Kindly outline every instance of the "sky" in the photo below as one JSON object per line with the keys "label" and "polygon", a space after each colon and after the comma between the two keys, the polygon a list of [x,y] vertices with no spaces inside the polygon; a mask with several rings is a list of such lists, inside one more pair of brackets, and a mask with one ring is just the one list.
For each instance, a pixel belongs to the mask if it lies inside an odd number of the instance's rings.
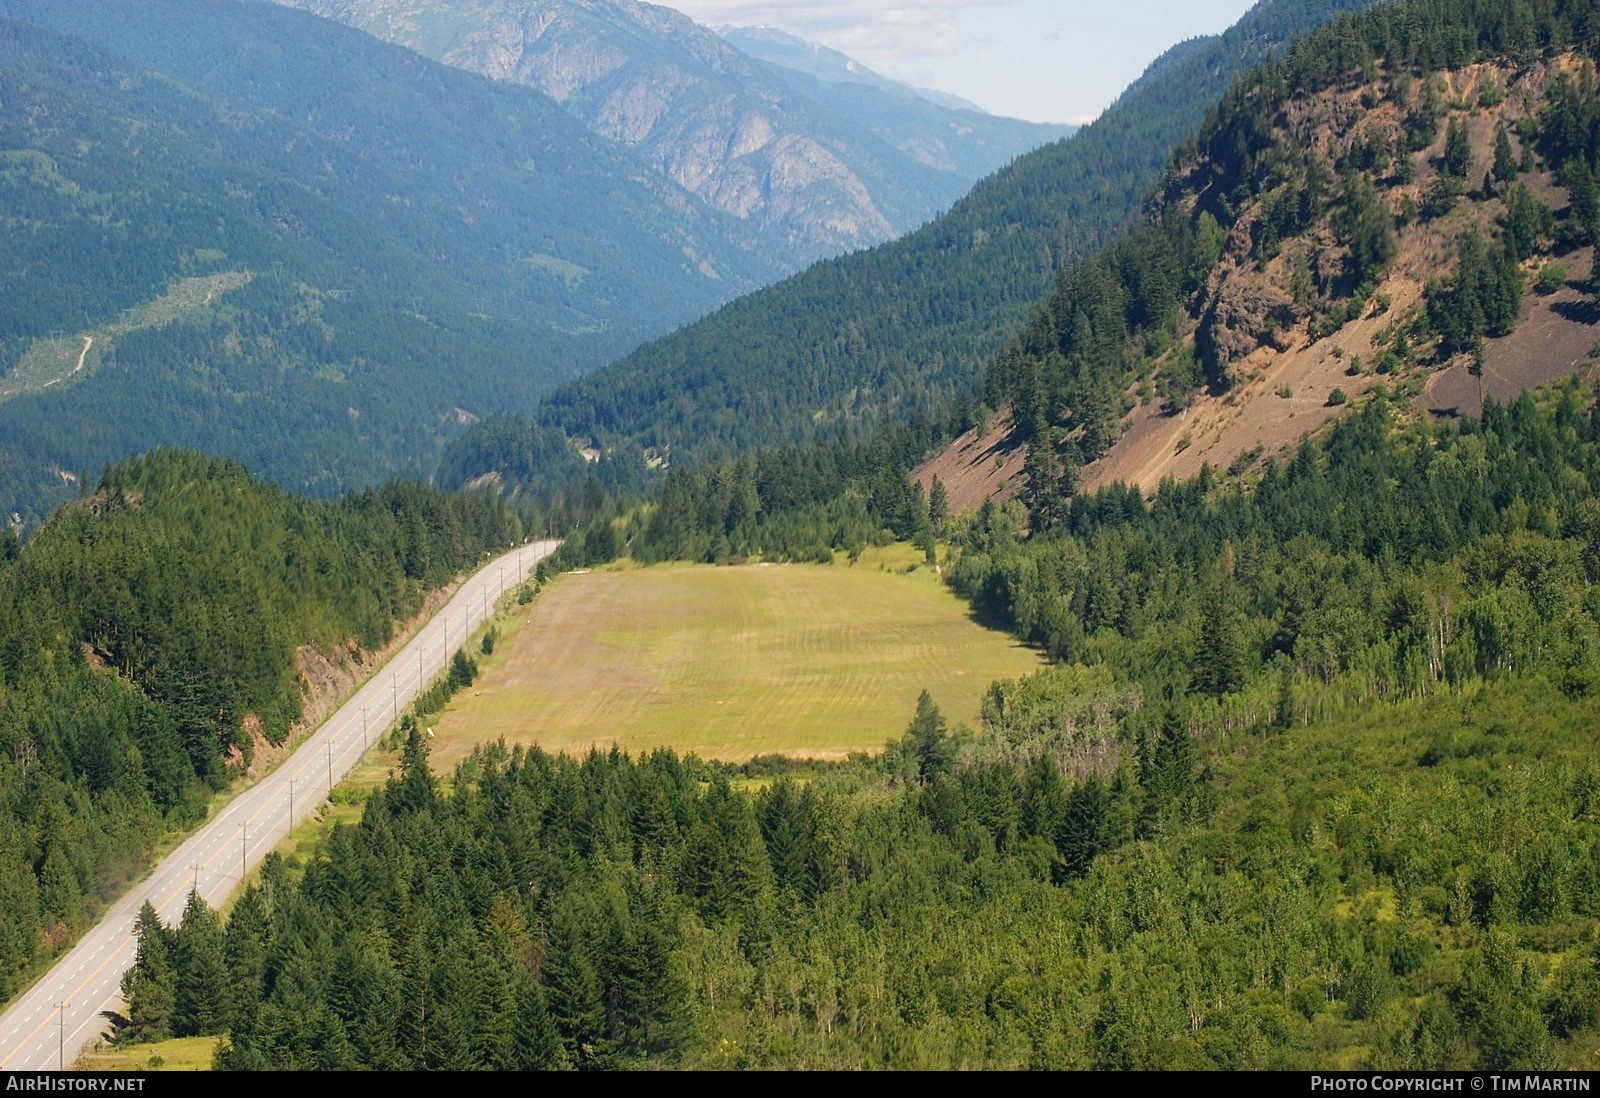
{"label": "sky", "polygon": [[979,0],[653,0],[679,10],[705,25],[768,25],[837,49],[885,76],[964,97],[992,113],[1045,122],[1086,122],[1092,120],[1165,49],[1188,38],[1223,31],[1253,5],[1252,0]]}

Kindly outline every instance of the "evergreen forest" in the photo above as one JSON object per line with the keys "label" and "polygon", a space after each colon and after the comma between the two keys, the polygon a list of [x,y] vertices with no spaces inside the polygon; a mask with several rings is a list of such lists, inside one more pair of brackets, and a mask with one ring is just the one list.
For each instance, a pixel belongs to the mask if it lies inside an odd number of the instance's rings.
{"label": "evergreen forest", "polygon": [[425,595],[520,536],[520,522],[490,493],[444,495],[419,484],[395,482],[330,501],[308,501],[253,479],[238,464],[181,451],[158,451],[107,469],[91,494],[61,508],[23,545],[8,527],[0,531],[0,806],[0,996],[8,996],[98,916],[100,909],[140,875],[161,840],[204,819],[212,796],[249,767],[257,746],[285,744],[306,709],[308,662],[326,661],[354,672],[421,609]]}
{"label": "evergreen forest", "polygon": [[1152,502],[1119,488],[1075,501],[1057,529],[1022,541],[1018,504],[951,519],[956,589],[1053,652],[1052,668],[990,689],[979,729],[952,728],[927,699],[885,754],[828,767],[761,760],[735,769],[671,755],[563,757],[487,748],[440,784],[414,731],[399,772],[303,866],[274,865],[226,923],[195,905],[178,928],[149,927],[130,989],[145,1034],[195,1032],[181,1003],[205,1002],[224,1067],[535,1067],[710,1066],[1173,1068],[1525,1068],[1586,1066],[1600,1022],[1600,836],[1594,804],[1600,581],[1600,416],[1569,387],[1556,400],[1490,407],[1480,423],[1402,428],[1380,400],[1253,486],[1214,476],[1165,487]]}
{"label": "evergreen forest", "polygon": [[651,485],[645,458],[685,465],[763,448],[838,440],[844,432],[869,433],[885,411],[897,421],[918,411],[940,420],[972,403],[985,364],[1012,335],[1063,269],[1100,250],[1135,220],[1176,144],[1196,128],[1236,75],[1338,12],[1365,8],[1372,0],[1266,0],[1221,36],[1186,42],[1163,55],[1103,115],[1068,140],[1031,152],[982,182],[946,213],[897,241],[818,264],[770,288],[744,296],[710,315],[550,393],[532,416],[469,429],[446,450],[442,483],[466,483],[489,471],[546,492],[570,482],[571,470],[518,459],[570,438],[599,446],[604,458],[595,473],[608,483],[636,492]]}
{"label": "evergreen forest", "polygon": [[540,393],[783,273],[743,224],[639,173],[633,160],[538,93],[467,74],[305,13],[236,0],[4,0],[0,11],[0,294],[0,521],[15,514],[31,527],[77,492],[70,479],[161,444],[231,456],[287,488],[324,496],[434,469],[444,442],[478,418],[532,406]]}

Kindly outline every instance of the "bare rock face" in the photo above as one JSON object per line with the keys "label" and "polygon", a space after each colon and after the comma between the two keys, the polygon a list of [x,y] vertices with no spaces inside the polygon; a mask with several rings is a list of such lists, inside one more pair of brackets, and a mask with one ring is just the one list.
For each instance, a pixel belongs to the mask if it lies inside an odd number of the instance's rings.
{"label": "bare rock face", "polygon": [[1199,320],[1195,335],[1197,353],[1214,387],[1227,388],[1239,380],[1234,367],[1262,346],[1283,352],[1293,344],[1297,327],[1309,313],[1282,284],[1278,265],[1264,269],[1250,258],[1255,254],[1260,226],[1255,212],[1240,217],[1231,228],[1223,248],[1223,258],[1208,275],[1206,286],[1195,305]]}
{"label": "bare rock face", "polygon": [[587,110],[585,119],[597,133],[626,146],[638,147],[669,123],[673,105],[681,96],[691,92],[698,81],[673,66],[656,66],[653,72],[623,82],[597,106]]}
{"label": "bare rock face", "polygon": [[1269,346],[1279,351],[1288,349],[1291,333],[1303,315],[1288,293],[1263,278],[1234,278],[1226,281],[1210,301],[1197,334],[1197,342],[1209,374],[1215,379],[1232,379],[1230,367],[1262,346]]}
{"label": "bare rock face", "polygon": [[404,45],[451,65],[536,89],[565,106],[593,131],[634,151],[647,166],[715,208],[758,225],[766,238],[798,263],[881,242],[919,223],[960,192],[936,168],[815,107],[714,33],[669,9],[627,0],[480,0],[471,4],[440,0],[279,0]]}

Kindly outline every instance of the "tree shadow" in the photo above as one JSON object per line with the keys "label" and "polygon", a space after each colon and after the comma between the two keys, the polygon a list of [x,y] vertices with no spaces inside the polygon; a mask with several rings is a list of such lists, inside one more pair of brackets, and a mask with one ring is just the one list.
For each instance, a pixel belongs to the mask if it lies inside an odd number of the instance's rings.
{"label": "tree shadow", "polygon": [[968,620],[988,630],[1008,634],[1017,639],[1019,643],[1026,645],[1015,633],[1016,626],[1001,608],[995,605],[988,599],[981,599],[974,602],[969,602],[965,613]]}
{"label": "tree shadow", "polygon": [[1590,326],[1600,325],[1600,300],[1589,298],[1576,301],[1564,301],[1552,303],[1550,307],[1552,312],[1568,320]]}
{"label": "tree shadow", "polygon": [[1009,456],[1024,448],[1025,442],[1020,429],[1014,428],[987,447],[972,460],[972,465],[980,465],[999,456]]}

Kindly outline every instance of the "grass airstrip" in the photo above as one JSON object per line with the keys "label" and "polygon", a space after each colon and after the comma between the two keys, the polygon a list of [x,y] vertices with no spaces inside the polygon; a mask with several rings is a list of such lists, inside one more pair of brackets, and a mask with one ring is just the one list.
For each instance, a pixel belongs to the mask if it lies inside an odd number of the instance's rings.
{"label": "grass airstrip", "polygon": [[529,606],[512,607],[513,615],[476,683],[431,720],[434,768],[446,773],[477,744],[498,739],[571,753],[616,744],[632,754],[663,746],[733,762],[768,753],[838,759],[853,751],[875,751],[905,731],[920,691],[927,688],[952,724],[976,724],[981,698],[993,680],[1027,674],[1042,665],[1039,654],[972,620],[966,607],[907,546],[867,551],[855,564],[789,565],[623,567],[561,576]]}

